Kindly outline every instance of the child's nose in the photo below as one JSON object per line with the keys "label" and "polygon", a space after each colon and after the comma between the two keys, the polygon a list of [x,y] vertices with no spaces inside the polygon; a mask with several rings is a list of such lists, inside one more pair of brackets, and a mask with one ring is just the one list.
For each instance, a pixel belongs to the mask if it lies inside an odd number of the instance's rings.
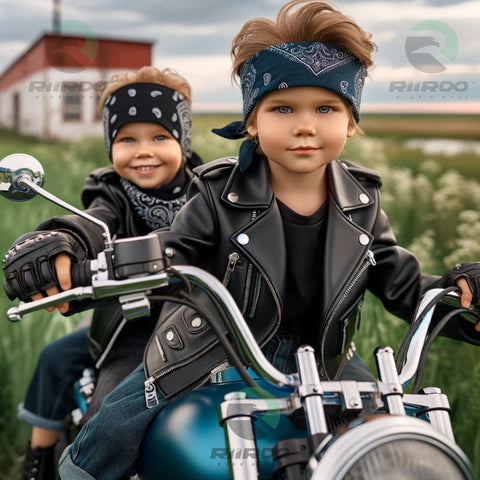
{"label": "child's nose", "polygon": [[316,134],[316,129],[314,123],[312,119],[309,115],[299,115],[296,124],[294,128],[294,132],[293,132],[295,136],[311,136]]}
{"label": "child's nose", "polygon": [[139,147],[135,156],[137,158],[144,158],[153,157],[153,153],[152,150],[145,145],[139,145]]}
{"label": "child's nose", "polygon": [[294,132],[293,132],[295,136],[312,136],[316,134],[316,129],[313,124],[314,123],[302,121],[304,122],[302,122],[298,123],[294,129]]}

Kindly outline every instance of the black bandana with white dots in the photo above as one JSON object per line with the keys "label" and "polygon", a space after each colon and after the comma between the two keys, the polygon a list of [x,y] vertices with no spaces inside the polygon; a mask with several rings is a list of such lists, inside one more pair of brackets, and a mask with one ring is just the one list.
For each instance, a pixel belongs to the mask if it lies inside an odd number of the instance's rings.
{"label": "black bandana with white dots", "polygon": [[192,156],[190,147],[191,141],[192,116],[189,102],[182,94],[175,90],[159,84],[139,82],[126,85],[113,92],[106,99],[103,108],[104,138],[109,158],[111,158],[111,150],[113,142],[119,130],[124,124],[132,122],[143,122],[156,123],[164,127],[180,144],[183,154],[187,160]]}

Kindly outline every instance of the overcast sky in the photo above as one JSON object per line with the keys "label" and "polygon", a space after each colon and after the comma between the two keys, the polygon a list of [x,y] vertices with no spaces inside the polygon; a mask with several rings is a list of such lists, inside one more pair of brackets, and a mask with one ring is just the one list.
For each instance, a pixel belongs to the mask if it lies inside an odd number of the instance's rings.
{"label": "overcast sky", "polygon": [[[418,0],[339,0],[334,3],[341,11],[352,17],[366,30],[373,34],[373,40],[377,44],[376,67],[366,85],[363,97],[364,108],[391,108],[395,110],[439,107],[480,113],[480,1]],[[74,32],[88,31],[100,37],[128,38],[154,41],[154,65],[161,68],[174,67],[191,82],[194,92],[194,108],[201,110],[214,104],[234,105],[240,102],[239,88],[231,82],[229,51],[232,39],[246,20],[256,16],[274,17],[285,0],[82,0],[62,0],[61,18],[64,29]],[[41,35],[52,28],[53,0],[0,0],[0,72],[2,72]]]}

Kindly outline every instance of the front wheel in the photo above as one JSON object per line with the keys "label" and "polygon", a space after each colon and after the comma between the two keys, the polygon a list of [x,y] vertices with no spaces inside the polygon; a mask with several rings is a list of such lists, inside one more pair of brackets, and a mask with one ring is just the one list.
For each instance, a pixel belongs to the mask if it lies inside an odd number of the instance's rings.
{"label": "front wheel", "polygon": [[313,480],[364,480],[368,479],[383,480],[427,480],[431,479],[442,480],[475,480],[468,459],[458,446],[446,438],[427,423],[421,420],[404,416],[384,415],[355,420],[335,434],[326,438],[316,450],[307,467],[307,478]]}

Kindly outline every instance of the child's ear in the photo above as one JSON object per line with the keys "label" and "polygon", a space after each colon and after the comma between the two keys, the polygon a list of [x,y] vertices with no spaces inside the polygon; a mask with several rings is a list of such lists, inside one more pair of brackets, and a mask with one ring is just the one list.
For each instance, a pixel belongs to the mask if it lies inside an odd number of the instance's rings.
{"label": "child's ear", "polygon": [[255,138],[256,137],[258,133],[258,129],[253,125],[252,124],[246,128],[247,131],[249,135],[253,138]]}
{"label": "child's ear", "polygon": [[349,124],[348,126],[347,133],[347,137],[352,137],[356,132],[356,125],[354,124]]}

